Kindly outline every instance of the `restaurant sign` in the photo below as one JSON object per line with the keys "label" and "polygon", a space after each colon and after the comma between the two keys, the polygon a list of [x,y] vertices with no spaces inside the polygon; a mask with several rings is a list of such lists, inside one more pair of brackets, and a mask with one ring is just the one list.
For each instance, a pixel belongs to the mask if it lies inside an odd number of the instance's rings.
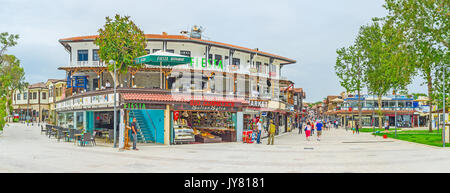
{"label": "restaurant sign", "polygon": [[238,111],[239,109],[234,102],[225,102],[213,101],[209,101],[191,100],[189,104],[174,104],[174,109],[177,110],[187,110],[206,111]]}
{"label": "restaurant sign", "polygon": [[146,107],[144,103],[125,103],[124,105],[124,109],[133,110],[142,109],[146,109]]}

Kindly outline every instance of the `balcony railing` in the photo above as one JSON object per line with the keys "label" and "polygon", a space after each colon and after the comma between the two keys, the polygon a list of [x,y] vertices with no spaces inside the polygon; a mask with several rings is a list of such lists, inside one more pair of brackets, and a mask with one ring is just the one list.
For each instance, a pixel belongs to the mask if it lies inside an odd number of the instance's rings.
{"label": "balcony railing", "polygon": [[100,61],[74,61],[69,64],[70,67],[106,67],[105,63]]}

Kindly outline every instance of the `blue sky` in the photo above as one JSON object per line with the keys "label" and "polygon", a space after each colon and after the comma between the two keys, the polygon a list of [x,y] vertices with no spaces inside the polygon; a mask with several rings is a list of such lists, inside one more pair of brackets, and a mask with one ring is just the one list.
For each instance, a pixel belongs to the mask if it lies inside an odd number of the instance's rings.
{"label": "blue sky", "polygon": [[[328,95],[335,95],[344,90],[339,84],[333,68],[336,57],[336,49],[352,44],[360,26],[369,23],[372,17],[383,17],[387,12],[382,8],[383,0],[314,0],[279,0],[275,1],[261,0],[193,0],[187,1],[163,0],[159,1],[151,0],[145,1],[121,0],[99,1],[101,0],[54,1],[0,0],[0,32],[7,32],[19,34],[20,38],[16,47],[10,49],[7,53],[16,55],[21,61],[26,73],[26,81],[32,83],[44,81],[50,78],[64,78],[64,72],[56,69],[60,66],[67,65],[69,61],[69,54],[58,41],[58,39],[76,36],[91,35],[97,34],[97,30],[103,26],[106,16],[114,16],[115,14],[128,15],[145,33],[158,34],[165,32],[169,34],[178,34],[182,30],[194,25],[199,25],[205,28],[204,36],[212,40],[261,50],[297,60],[297,63],[283,68],[282,74],[295,82],[297,87],[302,87],[306,92],[307,100],[312,102],[321,100]],[[426,92],[426,87],[419,85],[422,81],[418,76],[409,87],[410,92]]]}

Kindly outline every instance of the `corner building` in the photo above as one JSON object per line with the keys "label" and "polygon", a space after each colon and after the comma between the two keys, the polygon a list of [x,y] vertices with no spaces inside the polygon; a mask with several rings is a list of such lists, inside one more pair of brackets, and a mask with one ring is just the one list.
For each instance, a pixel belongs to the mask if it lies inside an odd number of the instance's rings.
{"label": "corner building", "polygon": [[[264,117],[265,125],[272,119],[281,116],[293,116],[296,112],[288,100],[284,96],[283,87],[293,87],[294,83],[281,75],[281,69],[286,65],[295,64],[295,60],[262,51],[229,44],[180,35],[170,35],[164,34],[146,34],[147,45],[146,50],[147,54],[159,51],[168,52],[191,57],[191,63],[172,67],[164,67],[147,65],[139,69],[129,68],[128,72],[119,77],[119,84],[117,89],[116,104],[118,108],[118,126],[128,125],[133,118],[137,118],[138,136],[138,141],[146,143],[171,144],[188,143],[229,142],[242,141],[244,126],[244,117]],[[93,42],[97,36],[82,36],[62,39],[58,40],[69,54],[69,63],[57,69],[66,71],[67,88],[65,90],[65,98],[56,103],[56,110],[58,114],[58,125],[70,128],[83,129],[88,131],[113,129],[113,109],[114,101],[112,72],[108,72],[106,61],[101,61],[98,54],[98,47]]]}

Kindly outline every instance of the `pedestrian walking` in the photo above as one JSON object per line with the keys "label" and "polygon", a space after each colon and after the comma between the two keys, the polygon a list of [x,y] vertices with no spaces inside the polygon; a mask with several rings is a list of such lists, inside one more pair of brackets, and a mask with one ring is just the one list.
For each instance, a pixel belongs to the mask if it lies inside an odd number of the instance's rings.
{"label": "pedestrian walking", "polygon": [[389,123],[387,120],[385,123],[385,131],[389,133]]}
{"label": "pedestrian walking", "polygon": [[355,128],[356,129],[356,133],[359,134],[359,124],[357,122]]}
{"label": "pedestrian walking", "polygon": [[306,140],[310,141],[309,140],[309,136],[311,135],[311,122],[307,122],[306,127],[305,125],[305,130]]}
{"label": "pedestrian walking", "polygon": [[260,140],[261,135],[262,131],[262,122],[260,118],[257,123],[257,130],[258,128],[257,132],[258,130],[257,139],[257,144],[260,144],[261,143]]}
{"label": "pedestrian walking", "polygon": [[311,127],[311,133],[313,136],[315,128],[315,123],[314,125],[315,121],[313,121],[310,123]]}
{"label": "pedestrian walking", "polygon": [[320,120],[319,120],[316,125],[317,131],[317,140],[320,141],[320,137],[322,133],[322,129],[323,125]]}
{"label": "pedestrian walking", "polygon": [[303,126],[303,122],[299,122],[299,128],[298,126],[299,130],[299,134],[302,134]]}
{"label": "pedestrian walking", "polygon": [[131,124],[132,133],[133,139],[133,150],[139,150],[136,148],[137,138],[137,133],[136,122],[136,118],[133,118],[133,120]]}
{"label": "pedestrian walking", "polygon": [[274,143],[274,137],[276,128],[274,124],[273,125],[273,120],[271,120],[270,123],[269,129],[269,133],[268,144],[266,145],[271,145],[269,144],[273,145]]}

